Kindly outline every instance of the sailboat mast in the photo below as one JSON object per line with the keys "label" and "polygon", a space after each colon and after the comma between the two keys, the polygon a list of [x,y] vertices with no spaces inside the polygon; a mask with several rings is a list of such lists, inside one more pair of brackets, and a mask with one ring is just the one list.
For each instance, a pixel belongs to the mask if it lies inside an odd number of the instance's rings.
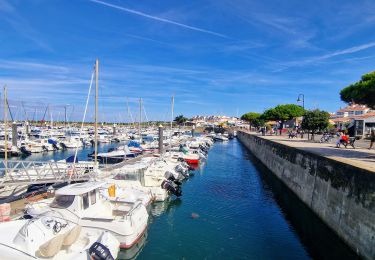
{"label": "sailboat mast", "polygon": [[171,112],[171,123],[170,121],[171,128],[171,132],[173,127],[173,123],[174,109],[174,96],[172,96]]}
{"label": "sailboat mast", "polygon": [[98,123],[98,75],[99,77],[98,73],[99,61],[100,60],[96,59],[95,68],[95,144],[94,159],[95,165],[97,162],[97,155],[98,137],[98,129],[97,131]]}
{"label": "sailboat mast", "polygon": [[8,148],[7,125],[7,93],[6,84],[4,87],[4,139],[4,155],[5,163],[4,161],[5,167],[5,175],[7,175],[7,166],[8,152]]}

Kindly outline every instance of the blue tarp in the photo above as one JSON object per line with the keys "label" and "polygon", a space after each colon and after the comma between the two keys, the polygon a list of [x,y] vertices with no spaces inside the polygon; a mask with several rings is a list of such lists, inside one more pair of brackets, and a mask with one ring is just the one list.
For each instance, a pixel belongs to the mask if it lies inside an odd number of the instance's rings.
{"label": "blue tarp", "polygon": [[139,148],[140,146],[140,144],[138,142],[134,141],[129,141],[128,144],[129,147],[135,147]]}
{"label": "blue tarp", "polygon": [[48,139],[48,143],[51,144],[57,145],[57,142],[56,141],[52,139]]}
{"label": "blue tarp", "polygon": [[[66,161],[68,163],[73,163],[74,161],[74,157],[76,156],[71,156],[67,158]],[[77,156],[75,162],[78,163],[78,159]]]}

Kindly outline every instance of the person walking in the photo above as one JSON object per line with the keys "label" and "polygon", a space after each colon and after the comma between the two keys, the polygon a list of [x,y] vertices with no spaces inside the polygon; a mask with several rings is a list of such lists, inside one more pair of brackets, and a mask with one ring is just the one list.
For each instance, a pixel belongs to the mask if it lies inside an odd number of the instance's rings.
{"label": "person walking", "polygon": [[336,142],[336,147],[339,148],[340,146],[340,145],[342,138],[343,134],[340,130],[337,134],[338,138]]}
{"label": "person walking", "polygon": [[370,136],[370,147],[367,149],[372,149],[373,145],[375,141],[375,128],[372,128]]}

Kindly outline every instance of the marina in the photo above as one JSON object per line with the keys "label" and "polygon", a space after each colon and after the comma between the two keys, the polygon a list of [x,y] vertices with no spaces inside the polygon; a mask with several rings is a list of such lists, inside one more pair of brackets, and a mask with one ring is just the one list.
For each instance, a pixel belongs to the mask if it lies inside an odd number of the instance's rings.
{"label": "marina", "polygon": [[131,260],[312,259],[316,260],[375,259],[375,45],[373,34],[375,5],[371,0],[269,1],[253,0],[128,1],[111,0],[53,1],[43,0],[0,0],[0,149],[0,260]]}

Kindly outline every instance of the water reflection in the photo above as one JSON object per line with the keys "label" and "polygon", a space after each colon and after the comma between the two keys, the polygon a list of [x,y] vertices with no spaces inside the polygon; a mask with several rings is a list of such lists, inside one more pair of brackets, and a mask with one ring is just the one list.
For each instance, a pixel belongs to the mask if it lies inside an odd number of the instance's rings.
{"label": "water reflection", "polygon": [[175,208],[176,208],[182,205],[182,200],[179,198],[173,198],[173,197],[161,202],[156,202],[151,205],[151,214],[153,217],[157,217],[164,213],[168,213]]}
{"label": "water reflection", "polygon": [[268,196],[277,202],[285,218],[289,224],[296,232],[309,255],[314,259],[360,259],[360,257],[352,250],[326,225],[289,189],[269,170],[256,158],[251,154],[245,151],[244,156],[246,159],[251,161],[259,173],[260,180],[263,186],[264,192],[269,193]]}
{"label": "water reflection", "polygon": [[127,260],[136,259],[139,254],[143,248],[146,244],[147,242],[148,232],[147,229],[140,239],[135,245],[128,249],[124,249],[120,250],[119,254],[117,259],[122,260]]}

